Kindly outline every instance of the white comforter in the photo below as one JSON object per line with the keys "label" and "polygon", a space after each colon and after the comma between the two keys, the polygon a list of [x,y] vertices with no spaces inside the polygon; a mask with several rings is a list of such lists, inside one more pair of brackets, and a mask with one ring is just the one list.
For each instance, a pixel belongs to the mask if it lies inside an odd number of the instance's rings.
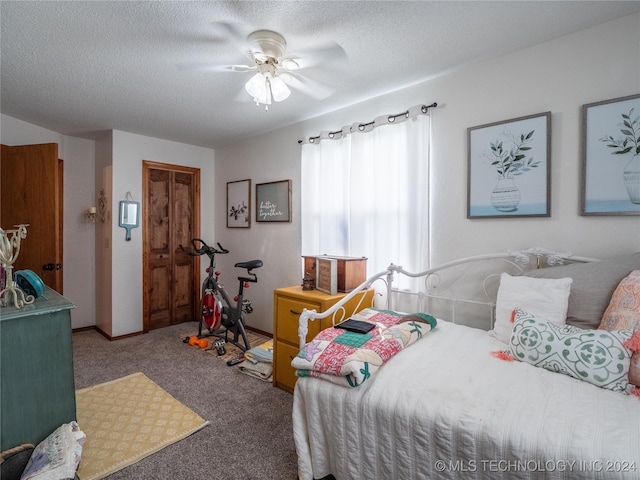
{"label": "white comforter", "polygon": [[402,480],[452,478],[522,479],[640,478],[640,398],[602,389],[566,376],[522,363],[502,361],[492,356],[489,352],[506,349],[505,345],[483,331],[439,321],[437,328],[426,337],[398,354],[379,370],[376,379],[357,388],[347,388],[314,378],[299,378],[295,388],[293,410],[293,426],[298,458],[300,480],[309,480],[332,474],[339,480],[384,479]]}

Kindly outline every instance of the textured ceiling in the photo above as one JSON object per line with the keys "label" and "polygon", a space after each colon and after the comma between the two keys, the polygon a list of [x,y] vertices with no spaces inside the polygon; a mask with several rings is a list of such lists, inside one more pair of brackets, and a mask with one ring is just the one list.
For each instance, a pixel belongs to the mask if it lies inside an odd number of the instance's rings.
{"label": "textured ceiling", "polygon": [[[0,7],[1,113],[65,134],[91,138],[95,132],[113,129],[213,148],[304,120],[415,83],[469,63],[494,57],[639,11],[639,1],[408,1],[203,1],[177,2],[93,1],[51,2],[2,1]],[[239,64],[248,61],[216,22],[234,23],[246,33],[259,29],[274,29],[286,38],[289,53],[336,41],[346,51],[346,60],[302,70],[306,76],[334,87],[336,93],[324,99],[315,99],[294,90],[289,99],[271,106],[268,112],[256,107],[242,87],[252,73],[185,71],[179,65],[204,62]]]}

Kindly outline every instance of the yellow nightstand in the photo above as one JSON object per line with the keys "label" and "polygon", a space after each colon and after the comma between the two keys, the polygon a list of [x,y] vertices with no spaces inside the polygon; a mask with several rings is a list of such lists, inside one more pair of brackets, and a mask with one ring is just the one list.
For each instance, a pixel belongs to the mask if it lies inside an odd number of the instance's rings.
{"label": "yellow nightstand", "polygon": [[[348,294],[342,293],[331,295],[315,290],[302,290],[301,285],[276,289],[274,293],[274,340],[273,385],[293,393],[296,380],[295,370],[291,365],[291,361],[299,353],[298,320],[304,308],[322,313],[339,301]],[[358,295],[345,304],[345,319],[353,314],[363,296],[365,297],[360,304],[359,310],[370,307],[372,303],[374,291],[371,289]],[[307,340],[310,341],[321,330],[332,326],[332,317],[309,322]]]}

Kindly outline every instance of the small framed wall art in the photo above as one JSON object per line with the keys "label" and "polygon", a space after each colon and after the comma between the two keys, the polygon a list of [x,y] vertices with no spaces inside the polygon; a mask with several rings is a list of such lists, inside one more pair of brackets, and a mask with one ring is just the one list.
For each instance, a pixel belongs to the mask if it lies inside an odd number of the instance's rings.
{"label": "small framed wall art", "polygon": [[582,156],[581,215],[640,215],[640,94],[582,105]]}
{"label": "small framed wall art", "polygon": [[250,209],[251,201],[251,179],[247,179],[231,182],[227,182],[227,228],[250,228],[251,222],[251,213]]}
{"label": "small framed wall art", "polygon": [[467,218],[542,217],[550,217],[551,111],[469,128],[467,132],[468,141]]}
{"label": "small framed wall art", "polygon": [[284,180],[268,183],[256,184],[256,222],[291,222],[291,180]]}

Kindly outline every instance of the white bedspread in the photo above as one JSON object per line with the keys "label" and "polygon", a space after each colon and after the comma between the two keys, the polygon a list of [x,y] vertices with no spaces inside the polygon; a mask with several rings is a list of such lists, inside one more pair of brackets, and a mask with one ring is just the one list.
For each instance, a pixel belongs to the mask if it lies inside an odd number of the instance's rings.
{"label": "white bedspread", "polygon": [[374,381],[349,389],[314,378],[299,378],[295,388],[293,410],[293,428],[298,457],[300,480],[309,480],[332,474],[339,480],[473,478],[537,479],[640,478],[640,398],[611,391],[524,363],[503,361],[491,356],[490,352],[505,349],[504,345],[484,331],[439,321],[437,328],[425,338],[398,354],[380,369]]}

